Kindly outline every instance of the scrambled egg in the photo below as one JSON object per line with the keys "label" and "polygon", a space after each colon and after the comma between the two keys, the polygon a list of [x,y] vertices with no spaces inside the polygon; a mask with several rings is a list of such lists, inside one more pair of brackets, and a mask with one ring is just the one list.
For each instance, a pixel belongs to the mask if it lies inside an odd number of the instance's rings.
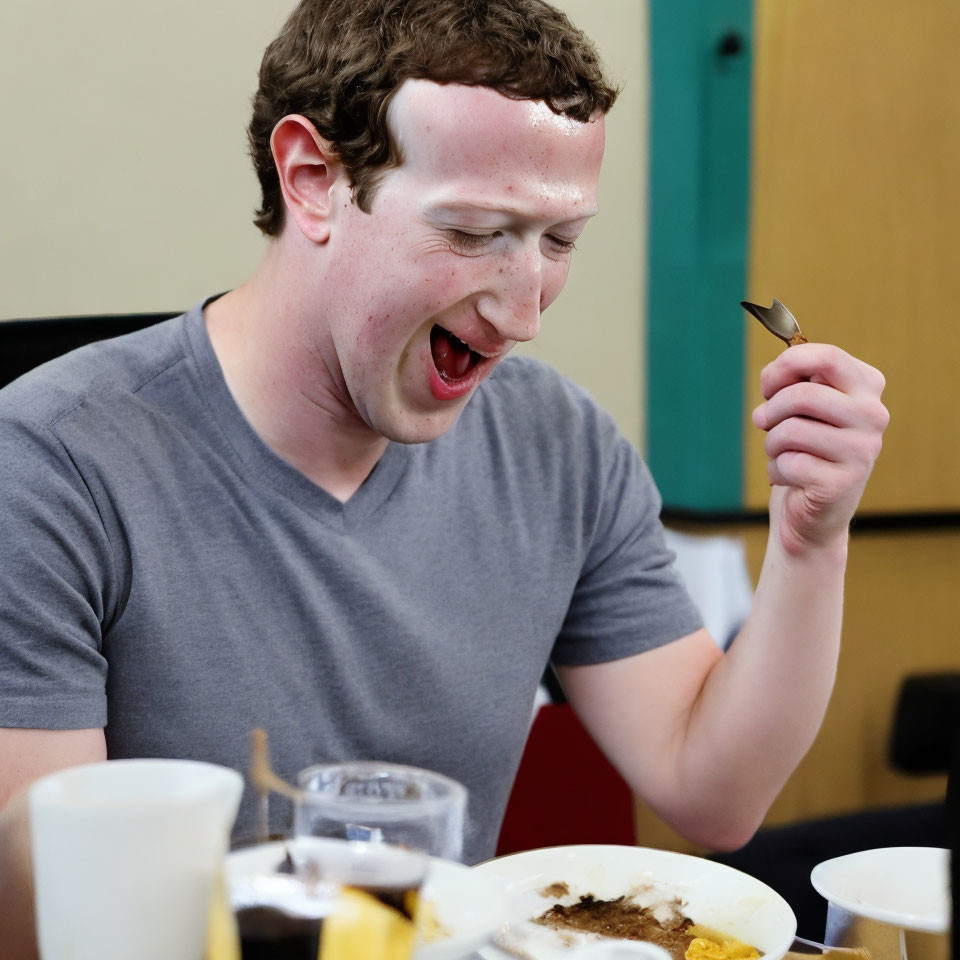
{"label": "scrambled egg", "polygon": [[685,953],[685,960],[756,960],[760,955],[754,947],[735,939],[719,942],[703,937],[698,937],[692,941]]}

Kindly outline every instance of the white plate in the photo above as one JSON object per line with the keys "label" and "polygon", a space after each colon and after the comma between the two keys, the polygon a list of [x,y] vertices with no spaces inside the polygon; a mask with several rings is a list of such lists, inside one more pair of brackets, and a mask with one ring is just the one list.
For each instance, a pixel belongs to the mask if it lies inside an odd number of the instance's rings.
{"label": "white plate", "polygon": [[811,873],[811,884],[825,899],[850,913],[906,929],[935,933],[946,933],[950,922],[949,867],[949,852],[946,848],[923,847],[890,847],[864,851],[829,860],[817,865]]}
{"label": "white plate", "polygon": [[[433,905],[435,917],[450,936],[431,942],[418,944],[414,952],[414,960],[460,960],[490,941],[506,920],[505,885],[493,877],[480,874],[459,863],[428,857],[430,868],[421,896]],[[299,837],[289,841],[279,841],[236,851],[227,856],[225,869],[229,878],[273,870],[285,859],[288,845],[307,854],[314,852],[321,856],[325,846],[334,845],[341,848],[346,842],[323,838]]]}
{"label": "white plate", "polygon": [[[539,892],[552,883],[565,882],[571,894],[561,901],[575,903],[579,896],[590,893],[601,899],[610,899],[641,890],[635,900],[645,906],[680,898],[683,913],[697,922],[756,946],[766,960],[779,960],[790,947],[796,932],[796,918],[786,901],[767,885],[733,868],[701,858],[641,847],[610,845],[583,845],[539,849],[492,860],[471,869],[479,875],[499,878],[508,883],[508,925],[503,935],[509,945],[536,960],[559,960],[570,957],[571,937],[529,922],[557,901]],[[503,960],[508,954],[492,945],[480,951],[486,960]],[[572,945],[587,942],[583,938]]]}

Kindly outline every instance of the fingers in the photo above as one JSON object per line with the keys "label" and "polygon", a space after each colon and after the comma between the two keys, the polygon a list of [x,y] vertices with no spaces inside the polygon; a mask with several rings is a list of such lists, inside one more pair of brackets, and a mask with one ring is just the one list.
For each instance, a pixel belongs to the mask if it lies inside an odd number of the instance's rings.
{"label": "fingers", "polygon": [[787,349],[761,372],[761,389],[767,400],[754,410],[752,420],[759,429],[771,431],[793,418],[803,418],[846,429],[863,430],[881,434],[889,422],[889,415],[880,398],[885,385],[884,377],[878,370],[835,347],[825,344],[806,344]]}
{"label": "fingers", "polygon": [[753,411],[753,423],[767,433],[764,446],[768,459],[767,475],[772,485],[803,489],[806,501],[837,513],[841,505],[852,513],[880,450],[889,415],[880,398],[885,382],[879,371],[835,347],[824,344],[807,344],[787,349],[761,372],[761,387],[766,400]]}
{"label": "fingers", "polygon": [[888,423],[889,415],[880,401],[878,393],[862,389],[854,394],[848,394],[824,383],[808,381],[790,384],[780,389],[766,402],[755,409],[752,418],[755,425],[764,430],[770,430],[791,417],[799,417],[813,419],[839,427],[852,427],[860,425],[882,431]]}
{"label": "fingers", "polygon": [[792,417],[780,423],[769,431],[764,441],[764,450],[769,460],[775,460],[782,454],[788,452],[805,452],[829,461],[838,462],[843,458],[849,439],[846,433],[842,428],[799,417]]}
{"label": "fingers", "polygon": [[828,462],[807,452],[788,451],[781,454],[774,460],[767,461],[767,477],[772,486],[795,487],[811,491],[822,487],[827,490],[838,488],[846,481],[845,469],[842,465]]}
{"label": "fingers", "polygon": [[850,394],[863,391],[879,396],[885,387],[884,377],[879,371],[836,347],[828,344],[808,343],[786,349],[761,372],[761,392],[767,400],[789,385],[808,380],[831,386],[844,393]]}
{"label": "fingers", "polygon": [[854,427],[844,428],[800,417],[791,417],[780,423],[768,432],[764,444],[765,451],[770,461],[779,461],[784,454],[801,453],[834,463],[858,464],[869,468],[879,455],[882,439],[881,431],[868,428]]}
{"label": "fingers", "polygon": [[804,381],[785,385],[754,411],[753,422],[759,429],[769,430],[790,417],[803,417],[830,423],[838,427],[850,426],[855,420],[855,413],[842,403],[843,394],[832,386],[810,381]]}

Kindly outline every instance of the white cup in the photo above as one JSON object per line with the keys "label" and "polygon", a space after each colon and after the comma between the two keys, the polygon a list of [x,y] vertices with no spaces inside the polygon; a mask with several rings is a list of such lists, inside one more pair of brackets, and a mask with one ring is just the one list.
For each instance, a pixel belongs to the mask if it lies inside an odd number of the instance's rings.
{"label": "white cup", "polygon": [[193,761],[146,759],[110,761],[69,768],[36,781],[28,793],[35,890],[37,933],[41,960],[203,960],[210,908],[243,787],[243,777],[229,768]]}

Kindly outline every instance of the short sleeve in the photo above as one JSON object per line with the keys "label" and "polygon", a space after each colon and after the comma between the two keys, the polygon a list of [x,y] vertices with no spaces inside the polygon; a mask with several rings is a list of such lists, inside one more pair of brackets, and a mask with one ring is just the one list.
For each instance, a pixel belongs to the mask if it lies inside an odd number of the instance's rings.
{"label": "short sleeve", "polygon": [[618,659],[651,649],[692,633],[704,624],[675,567],[673,554],[667,546],[659,517],[661,500],[647,466],[633,447],[603,414],[593,422],[594,435],[586,461],[590,476],[586,477],[584,561],[565,620],[551,658],[557,665],[584,665]]}
{"label": "short sleeve", "polygon": [[0,418],[0,717],[0,726],[48,729],[76,729],[102,727],[106,724],[106,662],[101,652],[103,627],[113,601],[110,594],[114,556],[96,505],[67,451],[50,427]]}

